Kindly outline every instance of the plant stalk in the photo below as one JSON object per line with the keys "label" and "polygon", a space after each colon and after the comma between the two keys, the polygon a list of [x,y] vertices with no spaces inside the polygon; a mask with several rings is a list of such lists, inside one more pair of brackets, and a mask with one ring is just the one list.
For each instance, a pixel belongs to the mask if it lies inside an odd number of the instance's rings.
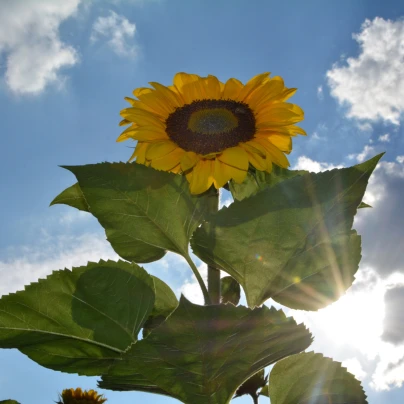
{"label": "plant stalk", "polygon": [[251,394],[252,400],[253,398],[253,403],[256,404],[258,404],[259,403],[258,398],[259,397],[258,394]]}
{"label": "plant stalk", "polygon": [[[220,304],[221,294],[220,273],[219,269],[212,265],[208,265],[208,291],[210,296],[211,304]],[[214,189],[214,193],[209,200],[209,213],[213,214],[218,212],[219,206],[219,190],[213,187]],[[210,228],[210,232],[215,231],[211,224]]]}

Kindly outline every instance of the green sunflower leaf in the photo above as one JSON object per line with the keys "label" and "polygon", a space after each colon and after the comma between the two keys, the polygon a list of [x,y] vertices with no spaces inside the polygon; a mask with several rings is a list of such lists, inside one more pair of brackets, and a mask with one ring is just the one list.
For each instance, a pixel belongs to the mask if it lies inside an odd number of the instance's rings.
{"label": "green sunflower leaf", "polygon": [[224,304],[229,302],[236,306],[239,303],[241,290],[240,289],[240,285],[235,279],[230,276],[226,276],[221,278],[220,283],[221,281],[221,303],[225,303]]}
{"label": "green sunflower leaf", "polygon": [[367,208],[372,208],[372,206],[364,202],[361,202],[359,206],[358,205],[358,209]]}
{"label": "green sunflower leaf", "polygon": [[335,301],[351,286],[361,257],[360,238],[352,229],[353,219],[361,202],[370,176],[381,156],[381,155],[356,166],[319,173],[309,173],[292,178],[223,209],[210,219],[212,232],[205,223],[195,231],[191,243],[194,253],[205,262],[220,267],[238,281],[243,287],[250,307],[258,306],[271,297],[279,303],[294,309],[317,310]]}
{"label": "green sunflower leaf", "polygon": [[269,393],[271,404],[307,404],[311,403],[322,404],[341,404],[346,403],[367,404],[367,399],[360,382],[339,363],[327,358],[320,354],[311,352],[296,354],[284,359],[275,364],[270,374],[269,385]]}
{"label": "green sunflower leaf", "polygon": [[153,309],[155,298],[153,278],[143,269],[137,265],[124,262],[102,261],[69,270],[55,271],[46,278],[26,286],[24,290],[0,298],[0,348],[16,348],[41,365],[55,370],[86,375],[99,375],[104,374],[112,361],[116,358],[131,344],[136,341],[141,328]]}
{"label": "green sunflower leaf", "polygon": [[236,201],[240,201],[246,198],[254,195],[258,192],[271,187],[282,181],[301,175],[308,173],[307,171],[301,170],[288,170],[275,165],[274,165],[271,173],[255,170],[249,171],[246,178],[243,183],[239,184],[232,180],[229,183],[229,189],[233,197]]}
{"label": "green sunflower leaf", "polygon": [[222,305],[199,306],[191,303],[182,297],[176,310],[157,328],[150,333],[148,337],[132,345],[109,370],[107,376],[103,376],[103,381],[111,384],[115,380],[118,384],[121,379],[129,381],[134,376],[137,381],[139,373],[152,384],[185,403],[202,404],[227,404],[238,387],[247,379],[265,367],[289,355],[303,351],[312,343],[311,333],[301,324],[297,325],[293,318],[287,318],[283,312],[266,306],[252,310],[242,306]]}
{"label": "green sunflower leaf", "polygon": [[145,337],[149,334],[151,330],[155,328],[159,325],[175,310],[178,305],[178,300],[176,296],[169,286],[159,278],[152,276],[154,281],[155,291],[155,301],[153,309],[143,327],[143,337]]}
{"label": "green sunflower leaf", "polygon": [[20,404],[20,403],[14,400],[8,399],[6,400],[4,400],[0,401],[0,404]]}
{"label": "green sunflower leaf", "polygon": [[[166,251],[162,249],[149,244],[143,243],[138,240],[133,241],[132,239],[128,238],[126,234],[113,228],[105,228],[107,238],[113,248],[118,255],[128,261],[140,263],[146,263],[155,261],[160,259],[165,255]],[[58,204],[64,204],[86,212],[91,212],[90,208],[84,196],[78,183],[76,183],[62,192],[51,202],[50,206]]]}
{"label": "green sunflower leaf", "polygon": [[[145,246],[156,253],[160,250],[160,259],[166,250],[175,252],[189,259],[188,246],[191,235],[203,220],[207,211],[208,202],[213,193],[207,192],[200,195],[191,195],[189,191],[189,184],[184,176],[161,171],[135,163],[103,163],[90,165],[65,167],[76,176],[81,190],[89,206],[91,212],[106,230],[108,239],[115,250],[126,259],[137,262],[144,262],[144,252]],[[125,256],[120,253],[125,250]]]}
{"label": "green sunflower leaf", "polygon": [[121,375],[117,376],[103,375],[101,380],[98,381],[97,384],[99,388],[111,390],[116,391],[137,391],[156,394],[163,395],[176,398],[175,397],[159,387],[155,383],[151,382],[142,375],[138,373],[133,373],[133,372],[129,375]]}
{"label": "green sunflower leaf", "polygon": [[50,206],[58,204],[64,204],[75,208],[82,211],[90,212],[89,207],[87,201],[86,201],[78,183],[76,183],[63,191],[57,196],[54,199],[50,204]]}

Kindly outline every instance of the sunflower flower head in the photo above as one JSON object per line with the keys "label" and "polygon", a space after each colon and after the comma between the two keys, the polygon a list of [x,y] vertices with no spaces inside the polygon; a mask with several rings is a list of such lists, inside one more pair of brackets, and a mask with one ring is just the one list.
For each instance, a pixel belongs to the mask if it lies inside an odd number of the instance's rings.
{"label": "sunflower flower head", "polygon": [[136,98],[125,98],[132,106],[121,111],[122,120],[120,126],[130,125],[119,137],[117,141],[132,139],[137,140],[137,145],[130,159],[159,170],[185,174],[190,184],[190,193],[197,194],[205,192],[213,185],[218,189],[222,187],[230,180],[240,183],[244,181],[250,167],[260,171],[271,172],[273,163],[284,168],[290,165],[285,155],[292,150],[292,137],[305,132],[295,124],[303,119],[304,113],[297,105],[286,102],[295,92],[294,88],[286,88],[281,77],[277,76],[270,78],[270,73],[263,73],[252,78],[245,85],[235,78],[231,78],[222,84],[215,76],[201,77],[194,74],[178,73],[174,76],[173,85],[167,87],[155,82],[150,83],[153,88],[137,88],[133,93]]}
{"label": "sunflower flower head", "polygon": [[82,391],[81,387],[76,389],[70,388],[72,389],[67,389],[63,390],[60,399],[61,400],[55,404],[102,404],[108,400],[102,397],[104,396],[98,394],[95,390]]}

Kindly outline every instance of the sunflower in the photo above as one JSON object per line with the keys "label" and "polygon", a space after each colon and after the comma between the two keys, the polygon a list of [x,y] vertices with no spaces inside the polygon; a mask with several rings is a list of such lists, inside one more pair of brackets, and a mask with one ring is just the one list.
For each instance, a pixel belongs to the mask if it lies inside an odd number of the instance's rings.
{"label": "sunflower", "polygon": [[72,389],[66,389],[61,393],[60,401],[55,404],[102,404],[108,400],[102,397],[104,396],[98,394],[95,390],[84,391],[80,388]]}
{"label": "sunflower", "polygon": [[132,106],[121,111],[121,126],[130,125],[116,140],[123,141],[130,138],[138,141],[131,159],[155,169],[185,174],[190,184],[191,194],[201,194],[213,185],[218,189],[222,187],[230,180],[240,183],[245,180],[250,165],[257,170],[271,172],[273,163],[284,168],[290,166],[286,156],[292,149],[291,137],[306,133],[295,124],[303,119],[304,114],[301,108],[285,101],[295,93],[296,89],[285,87],[282,77],[277,76],[270,78],[270,73],[263,73],[252,78],[244,86],[238,79],[232,78],[223,83],[214,76],[202,77],[194,74],[178,73],[174,76],[173,85],[167,87],[155,82],[149,84],[154,88],[137,88],[133,93],[137,99],[125,97]]}

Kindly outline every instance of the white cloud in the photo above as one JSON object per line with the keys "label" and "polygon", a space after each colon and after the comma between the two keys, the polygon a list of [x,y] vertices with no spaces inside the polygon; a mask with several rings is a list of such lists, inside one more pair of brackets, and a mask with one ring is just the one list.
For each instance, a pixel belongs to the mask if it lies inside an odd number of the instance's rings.
{"label": "white cloud", "polygon": [[390,350],[386,352],[389,357],[381,356],[381,359],[377,366],[372,378],[372,380],[370,384],[374,389],[379,391],[384,390],[390,390],[391,388],[398,387],[398,388],[402,386],[404,382],[404,347],[396,348],[390,347]]}
{"label": "white cloud", "polygon": [[363,123],[359,122],[358,121],[357,126],[361,131],[366,132],[371,132],[373,130],[372,126],[369,122],[365,122]]}
{"label": "white cloud", "polygon": [[[404,345],[396,346],[383,340],[383,322],[386,310],[384,296],[391,284],[398,284],[404,280],[404,274],[394,274],[383,280],[374,269],[362,267],[357,273],[355,283],[342,298],[328,307],[316,312],[307,312],[291,310],[289,314],[293,316],[298,322],[303,322],[308,326],[315,337],[315,341],[312,349],[323,353],[342,363],[349,371],[362,380],[366,377],[370,377],[370,386],[375,390],[389,390],[395,387],[400,387],[404,382],[404,359],[399,363],[399,358],[404,358]],[[352,352],[356,352],[356,356],[352,358]]]}
{"label": "white cloud", "polygon": [[367,20],[363,23],[360,33],[352,35],[360,46],[360,55],[356,58],[348,58],[344,67],[336,64],[327,73],[328,83],[331,89],[331,94],[342,104],[349,105],[348,117],[373,121],[382,120],[397,125],[400,121],[400,116],[404,111],[404,20],[392,21],[377,17],[373,21]]}
{"label": "white cloud", "polygon": [[390,142],[391,138],[390,140],[390,136],[387,132],[386,134],[379,136],[378,140],[381,142]]}
{"label": "white cloud", "polygon": [[23,289],[24,285],[35,282],[40,278],[44,278],[53,271],[65,268],[69,268],[86,265],[88,261],[98,262],[101,259],[108,260],[106,259],[118,260],[118,256],[112,249],[106,240],[104,235],[94,234],[86,234],[79,236],[54,236],[51,238],[44,237],[37,246],[21,246],[14,249],[14,253],[12,258],[6,260],[0,261],[0,296]]}
{"label": "white cloud", "polygon": [[[105,17],[98,17],[98,18],[93,25],[90,39],[93,43],[97,41],[101,38],[107,39],[107,44],[114,52],[120,56],[129,57],[133,58],[133,57],[137,56],[137,49],[135,45],[133,45],[133,41],[136,31],[136,26],[123,16],[119,15],[111,10],[109,16]],[[132,44],[129,43],[132,39]]]}
{"label": "white cloud", "polygon": [[360,163],[365,161],[367,157],[368,157],[373,154],[374,154],[374,147],[367,145],[366,144],[363,150],[363,151],[357,154],[351,154],[347,157],[350,159],[355,159]]}
{"label": "white cloud", "polygon": [[40,94],[50,83],[62,88],[66,78],[60,71],[74,65],[79,61],[78,53],[73,47],[62,42],[59,35],[59,28],[62,23],[77,12],[80,0],[66,0],[62,2],[56,2],[52,0],[2,0],[0,4],[0,54],[6,54],[5,82],[11,91],[18,94]]}
{"label": "white cloud", "polygon": [[[183,294],[187,299],[196,304],[203,305],[204,301],[203,295],[199,285],[194,276],[193,275],[191,280],[187,280],[179,289],[178,292]],[[207,265],[203,262],[198,268],[198,270],[204,281],[207,285]]]}
{"label": "white cloud", "polygon": [[321,85],[317,87],[317,97],[320,99],[318,100],[322,100],[324,99],[323,88]]}
{"label": "white cloud", "polygon": [[342,362],[342,366],[347,368],[348,371],[354,375],[357,379],[361,380],[365,379],[366,373],[363,369],[361,364],[357,358],[350,358],[348,359],[347,359]]}
{"label": "white cloud", "polygon": [[310,137],[311,140],[319,140],[324,139],[320,136],[319,136],[318,132],[315,131]]}
{"label": "white cloud", "polygon": [[77,222],[82,222],[80,221],[91,219],[92,217],[90,213],[75,209],[73,210],[69,210],[63,214],[59,216],[59,223],[63,225],[70,225]]}
{"label": "white cloud", "polygon": [[397,156],[396,159],[396,161],[400,164],[404,164],[404,156]]}
{"label": "white cloud", "polygon": [[335,168],[341,168],[344,166],[340,165],[335,165],[323,162],[318,162],[313,160],[308,157],[304,156],[300,156],[297,162],[293,168],[295,170],[306,170],[311,172],[315,172],[315,173],[328,170],[331,170]]}

